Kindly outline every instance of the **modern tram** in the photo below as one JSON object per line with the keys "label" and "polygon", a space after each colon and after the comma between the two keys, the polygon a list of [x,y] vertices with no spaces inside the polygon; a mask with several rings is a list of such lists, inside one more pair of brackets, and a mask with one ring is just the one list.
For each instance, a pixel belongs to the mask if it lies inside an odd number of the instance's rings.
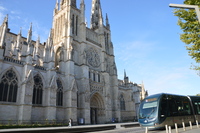
{"label": "modern tram", "polygon": [[195,123],[197,119],[200,123],[200,96],[186,96],[163,93],[161,93],[159,94],[152,95],[147,97],[141,102],[139,110],[139,119],[138,119],[141,126],[141,127],[156,128],[162,128],[166,126],[164,125],[172,126],[176,123],[181,126],[182,122],[189,123],[190,120],[193,123]]}

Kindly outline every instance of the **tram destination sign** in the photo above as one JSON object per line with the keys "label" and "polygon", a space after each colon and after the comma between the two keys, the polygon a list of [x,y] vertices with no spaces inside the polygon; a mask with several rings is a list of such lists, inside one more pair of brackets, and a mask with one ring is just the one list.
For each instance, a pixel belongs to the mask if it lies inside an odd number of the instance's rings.
{"label": "tram destination sign", "polygon": [[145,102],[148,102],[157,101],[157,98],[153,98],[149,99],[146,99]]}

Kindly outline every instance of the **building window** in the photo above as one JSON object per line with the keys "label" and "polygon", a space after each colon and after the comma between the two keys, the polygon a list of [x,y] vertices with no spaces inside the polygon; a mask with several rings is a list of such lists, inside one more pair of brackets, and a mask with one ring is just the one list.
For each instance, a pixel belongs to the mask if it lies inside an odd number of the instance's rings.
{"label": "building window", "polygon": [[42,100],[43,90],[43,85],[41,77],[40,77],[38,73],[35,77],[34,75],[34,84],[33,93],[32,104],[42,104]]}
{"label": "building window", "polygon": [[57,88],[58,86],[57,91],[56,104],[58,106],[63,106],[63,87],[61,82],[58,78],[57,80]]}
{"label": "building window", "polygon": [[98,74],[98,82],[102,81],[100,79],[100,74]]}
{"label": "building window", "polygon": [[125,110],[125,103],[123,95],[121,93],[120,100],[120,110],[123,111]]}
{"label": "building window", "polygon": [[17,77],[15,73],[12,69],[11,69],[7,71],[3,76],[1,80],[0,87],[0,101],[11,102],[16,102],[17,96],[18,85],[18,81]]}
{"label": "building window", "polygon": [[93,75],[93,81],[96,81],[95,74],[94,72]]}
{"label": "building window", "polygon": [[89,70],[89,79],[91,79],[91,72]]}
{"label": "building window", "polygon": [[75,22],[75,18],[73,14],[72,19],[72,34],[74,34],[75,27],[74,22]]}
{"label": "building window", "polygon": [[76,16],[76,37],[78,34],[78,16]]}
{"label": "building window", "polygon": [[77,93],[77,107],[79,107],[79,99],[78,90]]}

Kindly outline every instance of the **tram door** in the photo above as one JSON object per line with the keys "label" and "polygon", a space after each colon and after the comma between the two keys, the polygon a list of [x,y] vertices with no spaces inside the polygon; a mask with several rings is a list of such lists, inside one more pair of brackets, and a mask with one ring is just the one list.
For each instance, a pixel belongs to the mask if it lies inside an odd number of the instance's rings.
{"label": "tram door", "polygon": [[90,111],[91,120],[91,124],[97,124],[97,108],[91,108]]}

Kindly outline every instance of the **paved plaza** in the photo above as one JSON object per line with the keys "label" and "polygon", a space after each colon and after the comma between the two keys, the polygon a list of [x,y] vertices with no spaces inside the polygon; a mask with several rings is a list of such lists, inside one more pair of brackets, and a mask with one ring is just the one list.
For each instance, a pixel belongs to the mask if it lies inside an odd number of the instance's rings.
{"label": "paved plaza", "polygon": [[[22,133],[20,132],[27,133],[146,133],[145,130],[144,128],[139,127],[137,122],[132,122],[134,123],[120,123],[110,124],[92,125],[73,126],[71,127],[57,127],[31,128],[27,128],[9,129],[0,129],[0,133]],[[178,133],[200,133],[200,128],[198,128],[194,125],[191,130],[190,127],[186,127],[186,131],[183,131],[183,128],[179,128],[178,131]],[[166,130],[155,130],[153,131],[148,131],[147,133],[167,133]],[[171,132],[169,130],[168,133],[176,133],[175,129],[172,129]]]}
{"label": "paved plaza", "polygon": [[[98,131],[98,132],[99,133],[145,133],[145,129],[143,129],[140,127],[134,127],[132,128],[117,128],[113,130],[102,131]],[[195,127],[194,125],[193,128],[193,129],[188,128],[190,127],[186,127],[186,131],[182,131],[184,130],[181,128],[178,129],[178,133],[200,133],[200,128]],[[167,133],[166,130],[156,130],[154,131],[148,131],[148,133]],[[168,133],[172,133],[176,133],[175,129],[172,129],[171,132],[168,131]],[[97,133],[97,132],[89,132],[92,133]]]}

